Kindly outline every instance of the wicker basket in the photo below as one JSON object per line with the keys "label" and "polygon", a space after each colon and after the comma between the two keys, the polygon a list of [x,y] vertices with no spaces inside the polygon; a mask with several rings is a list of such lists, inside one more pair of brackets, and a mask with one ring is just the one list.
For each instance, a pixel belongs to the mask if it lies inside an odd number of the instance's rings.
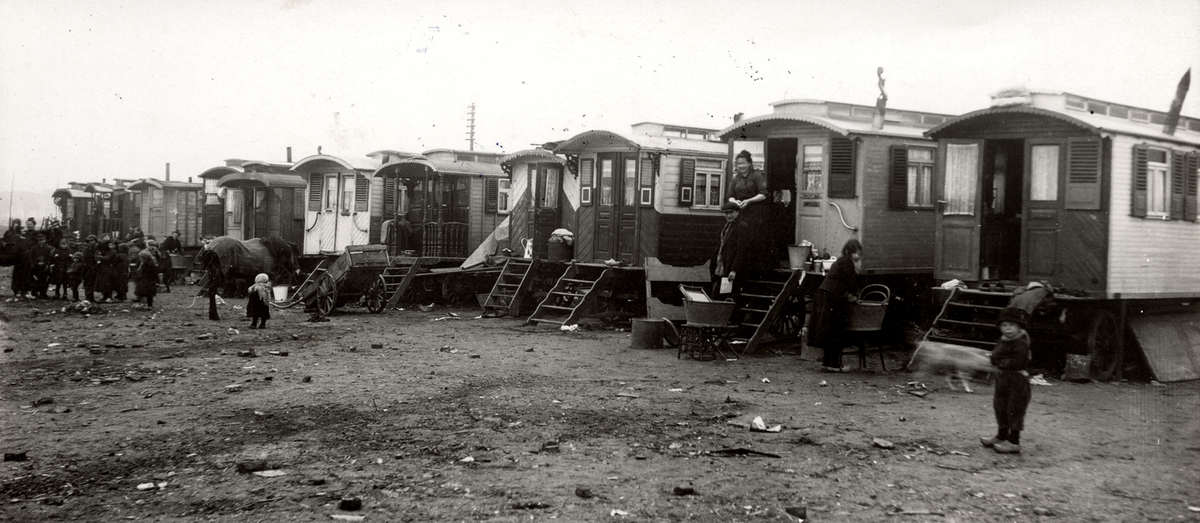
{"label": "wicker basket", "polygon": [[864,287],[859,294],[858,301],[850,305],[849,320],[847,330],[852,331],[878,331],[882,329],[883,322],[891,295],[889,287],[879,284],[872,284]]}
{"label": "wicker basket", "polygon": [[684,300],[684,307],[685,317],[689,325],[700,326],[728,326],[730,318],[736,307],[736,303],[732,301],[723,301],[701,302],[690,300]]}

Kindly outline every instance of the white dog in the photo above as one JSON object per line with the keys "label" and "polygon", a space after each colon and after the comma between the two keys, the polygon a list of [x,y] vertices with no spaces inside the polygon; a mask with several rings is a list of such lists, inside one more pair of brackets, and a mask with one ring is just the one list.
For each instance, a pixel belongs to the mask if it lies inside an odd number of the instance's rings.
{"label": "white dog", "polygon": [[993,373],[997,371],[991,364],[989,351],[973,347],[939,342],[923,341],[916,348],[907,367],[917,372],[927,374],[946,374],[947,385],[951,390],[955,390],[953,379],[957,377],[965,392],[972,393],[968,380],[974,373]]}

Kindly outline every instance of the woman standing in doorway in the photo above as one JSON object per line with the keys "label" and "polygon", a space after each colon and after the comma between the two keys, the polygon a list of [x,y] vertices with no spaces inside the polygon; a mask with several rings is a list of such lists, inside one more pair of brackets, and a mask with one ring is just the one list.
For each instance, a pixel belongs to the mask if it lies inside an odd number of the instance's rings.
{"label": "woman standing in doorway", "polygon": [[769,269],[773,261],[767,228],[768,204],[766,175],[754,168],[752,156],[749,151],[743,150],[735,157],[735,175],[731,183],[729,202],[738,207],[739,221],[744,225],[738,229],[746,232],[746,237],[738,240],[738,249],[743,253],[741,257],[747,272],[755,272]]}
{"label": "woman standing in doorway", "polygon": [[822,370],[829,372],[844,372],[848,370],[842,365],[842,354],[844,347],[849,344],[846,333],[851,304],[857,300],[858,282],[858,275],[861,269],[863,246],[858,239],[850,239],[844,244],[841,255],[826,274],[824,280],[816,293],[808,340],[809,345],[820,347],[824,351]]}

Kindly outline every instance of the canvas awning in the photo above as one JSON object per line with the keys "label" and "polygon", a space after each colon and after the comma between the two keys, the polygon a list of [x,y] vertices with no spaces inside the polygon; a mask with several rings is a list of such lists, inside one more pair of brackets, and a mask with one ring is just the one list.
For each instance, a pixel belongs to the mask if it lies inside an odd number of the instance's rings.
{"label": "canvas awning", "polygon": [[303,178],[297,175],[250,172],[234,172],[221,177],[218,181],[218,187],[256,187],[279,188],[305,188],[306,184]]}

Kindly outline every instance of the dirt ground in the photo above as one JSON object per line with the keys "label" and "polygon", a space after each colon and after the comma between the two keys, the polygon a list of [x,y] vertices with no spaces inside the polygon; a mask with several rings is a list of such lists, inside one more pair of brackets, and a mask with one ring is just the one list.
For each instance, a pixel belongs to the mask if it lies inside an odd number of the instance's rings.
{"label": "dirt ground", "polygon": [[[867,371],[835,375],[819,373],[815,354],[790,351],[732,361],[677,360],[675,350],[633,350],[626,331],[563,332],[527,327],[513,319],[475,319],[476,310],[416,312],[348,309],[323,323],[307,323],[301,311],[276,311],[268,330],[249,330],[238,300],[228,300],[220,322],[207,321],[204,300],[193,301],[194,287],[162,295],[156,314],[114,304],[92,317],[57,312],[64,302],[1,303],[0,451],[26,454],[28,460],[0,462],[0,521],[112,520],[331,521],[334,515],[365,516],[367,521],[489,520],[608,520],[797,521],[784,510],[802,508],[813,521],[1198,520],[1200,501],[1200,384],[1071,384],[1035,387],[1020,456],[1001,456],[979,446],[977,437],[992,434],[991,385],[977,384],[975,394],[950,391],[937,379],[881,370],[876,357]],[[744,425],[755,416],[784,427],[780,433],[750,432]],[[254,462],[283,473],[273,478],[237,470]],[[909,393],[914,379],[934,390],[923,398]],[[342,498],[361,498],[360,511],[339,510]],[[748,449],[773,455],[727,456],[721,449]],[[902,367],[906,354],[890,354],[888,368]],[[892,443],[890,450],[873,444],[875,437]],[[676,495],[676,487],[694,489],[694,495]],[[8,296],[8,271],[2,271],[4,296]]]}

